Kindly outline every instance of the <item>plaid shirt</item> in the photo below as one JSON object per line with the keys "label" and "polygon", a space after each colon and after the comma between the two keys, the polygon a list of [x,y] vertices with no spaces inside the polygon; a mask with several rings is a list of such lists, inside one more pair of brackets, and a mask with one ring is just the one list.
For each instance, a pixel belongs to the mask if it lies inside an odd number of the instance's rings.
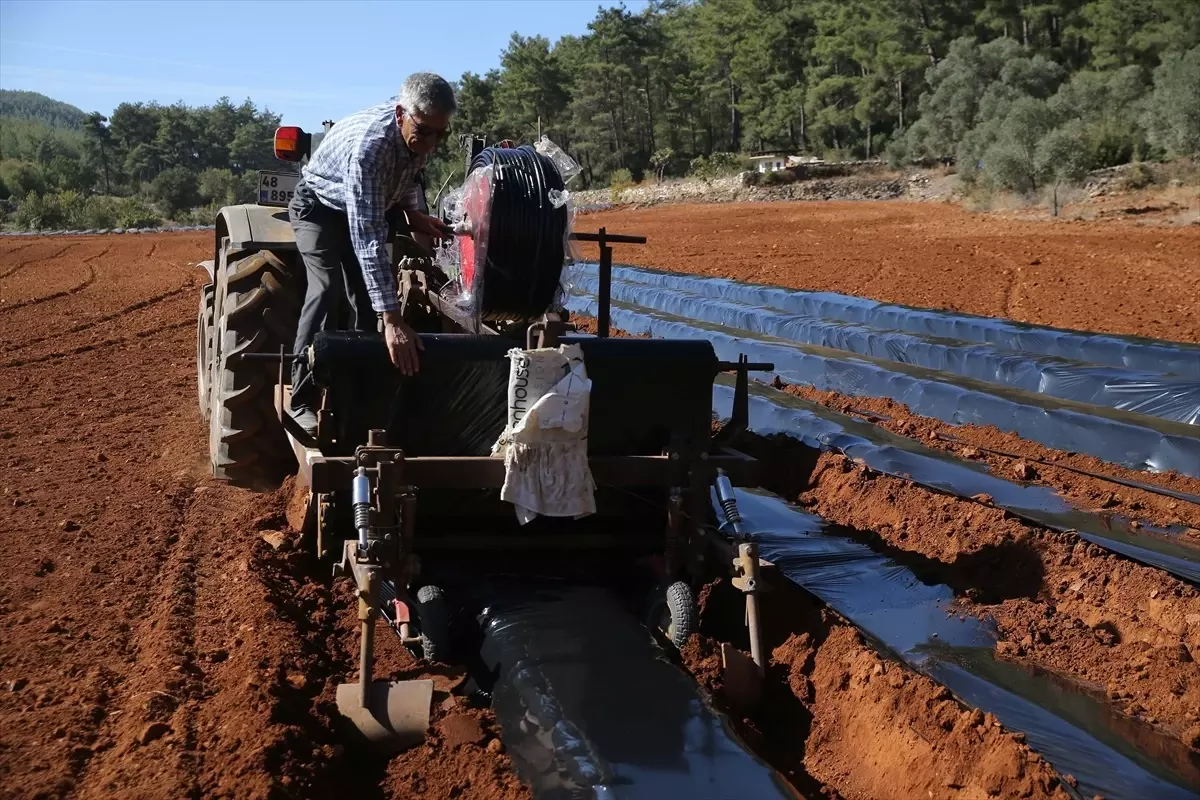
{"label": "plaid shirt", "polygon": [[352,245],[362,269],[372,306],[377,312],[398,310],[398,296],[395,278],[386,250],[388,231],[387,212],[396,205],[405,210],[419,210],[420,188],[415,178],[425,162],[424,157],[413,154],[405,142],[395,116],[395,102],[389,102],[353,114],[340,121],[325,135],[316,151],[302,170],[304,180],[324,205],[347,214]]}

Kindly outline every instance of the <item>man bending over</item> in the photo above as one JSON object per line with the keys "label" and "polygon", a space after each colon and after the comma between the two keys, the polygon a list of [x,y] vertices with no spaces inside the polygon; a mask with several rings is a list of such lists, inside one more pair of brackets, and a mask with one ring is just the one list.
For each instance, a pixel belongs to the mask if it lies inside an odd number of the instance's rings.
{"label": "man bending over", "polygon": [[[310,346],[319,331],[336,328],[343,288],[349,301],[352,330],[378,331],[377,313],[382,315],[383,329],[391,361],[405,376],[417,371],[420,342],[415,332],[401,320],[395,276],[386,251],[389,211],[403,210],[413,232],[443,239],[451,233],[439,219],[419,212],[420,186],[416,178],[430,154],[447,135],[456,104],[452,86],[433,73],[414,73],[402,84],[397,100],[366,109],[342,119],[327,133],[305,167],[288,210],[298,249],[305,264],[308,284],[293,352],[300,353]],[[319,396],[304,359],[293,362],[291,414],[308,433],[315,434]]]}

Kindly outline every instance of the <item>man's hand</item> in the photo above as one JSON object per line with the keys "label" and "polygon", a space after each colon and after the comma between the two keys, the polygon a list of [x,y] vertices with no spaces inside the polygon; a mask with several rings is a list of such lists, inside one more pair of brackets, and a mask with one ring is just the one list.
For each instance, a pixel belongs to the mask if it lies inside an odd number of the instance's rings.
{"label": "man's hand", "polygon": [[418,350],[423,350],[423,346],[416,332],[401,319],[399,312],[391,311],[383,313],[385,340],[392,363],[404,376],[410,376],[418,372]]}
{"label": "man's hand", "polygon": [[453,236],[453,230],[445,223],[441,219],[424,214],[418,211],[406,211],[411,229],[414,233],[421,233],[437,239],[447,239]]}

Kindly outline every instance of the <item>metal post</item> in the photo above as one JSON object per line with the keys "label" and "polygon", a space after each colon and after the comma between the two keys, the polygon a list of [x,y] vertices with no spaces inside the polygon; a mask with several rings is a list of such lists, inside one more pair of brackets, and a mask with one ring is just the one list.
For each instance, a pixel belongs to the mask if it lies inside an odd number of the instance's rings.
{"label": "metal post", "polygon": [[761,674],[766,667],[762,651],[761,632],[759,625],[758,600],[759,582],[757,545],[752,542],[739,543],[737,564],[742,575],[732,581],[733,585],[743,591],[746,596],[746,620],[750,641],[752,659]]}
{"label": "metal post", "polygon": [[599,303],[597,323],[597,337],[605,338],[609,337],[610,329],[611,274],[612,268],[612,251],[606,240],[606,228],[602,227],[599,230],[599,247],[600,251],[599,270]]}
{"label": "metal post", "polygon": [[367,584],[366,591],[360,594],[360,617],[362,624],[360,659],[360,699],[362,708],[369,708],[373,664],[374,610],[378,601],[378,587],[376,573],[372,570],[367,573],[366,580]]}

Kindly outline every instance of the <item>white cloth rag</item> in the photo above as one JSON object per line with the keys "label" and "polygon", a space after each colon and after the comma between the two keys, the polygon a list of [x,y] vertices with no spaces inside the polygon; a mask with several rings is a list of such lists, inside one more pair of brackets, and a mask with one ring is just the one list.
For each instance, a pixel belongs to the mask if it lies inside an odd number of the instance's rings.
{"label": "white cloth rag", "polygon": [[579,345],[564,345],[557,348],[526,350],[515,348],[510,351],[509,420],[504,432],[493,448],[493,454],[504,453],[506,472],[501,498],[514,504],[519,521],[525,524],[539,515],[578,518],[595,512],[595,487],[587,456],[587,437],[591,382],[588,378]]}

